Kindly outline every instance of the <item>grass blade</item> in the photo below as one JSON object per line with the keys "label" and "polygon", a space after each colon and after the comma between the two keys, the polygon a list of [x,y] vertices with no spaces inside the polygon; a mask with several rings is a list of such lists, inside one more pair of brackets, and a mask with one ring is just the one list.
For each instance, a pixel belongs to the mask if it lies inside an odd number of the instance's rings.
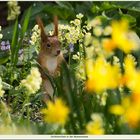
{"label": "grass blade", "polygon": [[18,52],[21,46],[23,38],[24,38],[25,33],[27,30],[27,28],[28,26],[31,13],[31,8],[33,7],[30,7],[27,11],[26,15],[27,15],[25,19],[24,20],[22,27],[20,39],[18,43],[17,47],[15,51],[15,54],[14,65],[16,65],[18,61]]}
{"label": "grass blade", "polygon": [[16,22],[15,22],[13,34],[11,46],[11,62],[13,63],[15,55],[15,52],[18,40],[18,19],[16,19]]}

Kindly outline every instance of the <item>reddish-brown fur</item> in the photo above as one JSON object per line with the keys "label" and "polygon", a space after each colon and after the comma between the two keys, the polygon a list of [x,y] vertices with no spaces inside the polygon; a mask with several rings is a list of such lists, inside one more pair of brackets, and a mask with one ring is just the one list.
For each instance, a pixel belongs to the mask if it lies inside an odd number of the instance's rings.
{"label": "reddish-brown fur", "polygon": [[54,34],[52,36],[48,36],[45,32],[44,26],[42,21],[38,16],[37,19],[37,25],[38,23],[40,30],[41,28],[41,44],[40,51],[38,57],[38,61],[41,67],[41,69],[40,71],[42,76],[43,84],[43,88],[45,92],[47,98],[49,98],[53,99],[53,97],[54,91],[51,83],[48,78],[43,71],[47,71],[47,72],[50,76],[54,77],[58,75],[60,71],[60,66],[62,62],[64,59],[62,54],[60,50],[60,43],[58,39],[58,20],[56,16],[54,18]]}

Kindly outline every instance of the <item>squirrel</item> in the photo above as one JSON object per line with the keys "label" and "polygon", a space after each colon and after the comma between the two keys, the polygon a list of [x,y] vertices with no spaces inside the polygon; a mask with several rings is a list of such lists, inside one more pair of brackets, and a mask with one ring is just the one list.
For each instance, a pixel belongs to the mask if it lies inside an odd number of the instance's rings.
{"label": "squirrel", "polygon": [[54,31],[52,36],[48,36],[45,31],[44,25],[42,21],[38,16],[36,19],[37,23],[41,31],[41,39],[40,50],[38,56],[38,63],[39,63],[41,68],[40,69],[40,73],[41,73],[43,89],[45,93],[45,100],[53,100],[54,98],[54,90],[51,82],[44,72],[47,71],[48,75],[53,77],[54,78],[60,74],[60,71],[61,63],[65,61],[63,55],[61,51],[60,45],[61,45],[58,39],[58,20],[57,16],[54,16]]}

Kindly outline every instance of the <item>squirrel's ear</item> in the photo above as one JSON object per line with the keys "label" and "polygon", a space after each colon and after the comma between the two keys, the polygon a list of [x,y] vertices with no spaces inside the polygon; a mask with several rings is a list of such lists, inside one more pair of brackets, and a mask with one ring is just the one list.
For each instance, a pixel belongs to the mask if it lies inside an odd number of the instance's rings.
{"label": "squirrel's ear", "polygon": [[54,16],[54,36],[58,36],[58,17],[56,16]]}
{"label": "squirrel's ear", "polygon": [[44,41],[47,39],[47,36],[44,29],[44,25],[41,19],[39,18],[41,17],[36,17],[36,21],[38,25],[41,30],[41,40]]}

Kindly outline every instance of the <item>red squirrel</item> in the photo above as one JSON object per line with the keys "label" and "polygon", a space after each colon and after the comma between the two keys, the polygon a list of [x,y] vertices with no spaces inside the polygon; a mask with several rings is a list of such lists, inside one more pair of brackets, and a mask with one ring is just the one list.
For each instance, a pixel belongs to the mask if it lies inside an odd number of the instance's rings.
{"label": "red squirrel", "polygon": [[44,25],[42,21],[38,16],[36,19],[37,23],[41,31],[41,42],[40,51],[38,57],[38,63],[39,63],[41,68],[40,70],[42,78],[43,84],[43,88],[45,92],[46,101],[48,99],[52,99],[53,101],[54,91],[53,87],[50,81],[46,75],[45,75],[44,71],[48,71],[47,72],[50,76],[55,77],[60,74],[60,66],[62,62],[64,59],[62,52],[61,53],[60,43],[58,39],[58,20],[57,16],[54,16],[54,31],[52,36],[48,36],[45,31]]}

